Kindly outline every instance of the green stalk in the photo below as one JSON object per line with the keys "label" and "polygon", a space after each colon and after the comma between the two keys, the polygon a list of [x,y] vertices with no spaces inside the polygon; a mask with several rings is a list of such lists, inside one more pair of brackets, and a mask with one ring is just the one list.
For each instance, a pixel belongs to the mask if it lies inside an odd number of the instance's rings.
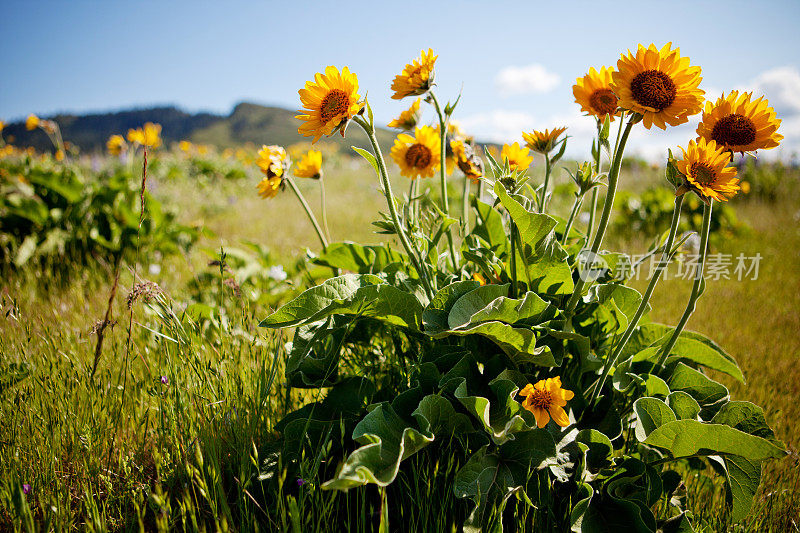
{"label": "green stalk", "polygon": [[402,225],[400,223],[385,163],[379,144],[375,135],[374,127],[366,122],[362,117],[356,115],[353,119],[366,133],[371,143],[378,168],[383,191],[389,207],[391,217],[401,243],[419,276],[427,295],[431,300],[433,297],[433,292],[425,270],[423,270],[421,258],[418,258],[414,251]]}
{"label": "green stalk", "polygon": [[606,361],[600,378],[593,390],[589,405],[592,405],[597,398],[611,370],[630,339],[643,315],[661,275],[666,268],[671,257],[672,249],[679,223],[681,210],[684,196],[682,195],[676,197],[669,233],[660,258],[650,282],[634,315],[616,346],[612,355]]}
{"label": "green stalk", "polygon": [[469,204],[470,182],[470,178],[464,175],[464,180],[462,202],[462,223],[465,229],[465,234],[467,233],[467,229],[469,226]]}
{"label": "green stalk", "polygon": [[679,322],[670,338],[661,351],[658,362],[654,368],[661,369],[696,307],[696,303],[700,296],[703,283],[704,267],[707,254],[707,248],[713,203],[713,199],[709,199],[704,206],[703,219],[703,224],[701,232],[701,253],[699,263],[688,304]]}
{"label": "green stalk", "polygon": [[322,230],[316,218],[310,208],[304,197],[292,179],[284,176],[284,181],[286,181],[297,197],[300,202],[313,226],[322,245],[323,251],[327,251],[328,243]]}
{"label": "green stalk", "polygon": [[517,240],[516,236],[518,231],[515,223],[512,219],[510,223],[511,251],[510,265],[511,271],[511,285],[510,298],[517,298],[518,281],[516,263],[516,244]]}
{"label": "green stalk", "polygon": [[592,191],[591,204],[589,215],[589,219],[587,231],[587,240],[591,238],[594,226],[594,222],[596,213],[598,196],[598,189],[594,188]]}
{"label": "green stalk", "polygon": [[408,195],[409,200],[408,203],[407,210],[409,222],[409,226],[414,225],[415,223],[415,205],[412,199],[416,196],[415,192],[417,179],[412,178],[410,181]]}
{"label": "green stalk", "polygon": [[326,198],[324,182],[322,173],[320,173],[319,181],[320,189],[321,205],[321,209],[323,224],[327,238],[330,239],[330,232],[327,219]]}
{"label": "green stalk", "polygon": [[582,204],[584,194],[577,195],[570,214],[566,224],[562,242],[562,245],[565,245],[570,231],[576,216],[579,211]]}
{"label": "green stalk", "polygon": [[[602,244],[603,238],[609,222],[617,187],[622,158],[626,142],[634,124],[633,119],[631,119],[626,126],[615,152],[608,178],[608,190],[606,195],[602,212],[597,231],[590,250],[591,254],[590,257],[594,257],[598,252]],[[575,284],[574,291],[567,303],[565,311],[565,319],[568,320],[572,317],[581,295],[585,282],[583,278],[579,276]]]}
{"label": "green stalk", "polygon": [[545,171],[545,175],[544,182],[541,195],[539,202],[539,212],[543,214],[545,205],[547,192],[551,171],[551,163],[549,153],[544,154],[546,164]]}
{"label": "green stalk", "polygon": [[[449,205],[446,178],[446,118],[441,108],[434,92],[431,89],[429,92],[439,120],[440,130],[440,176],[442,195],[442,209],[445,214],[449,216]],[[451,226],[446,233],[454,271],[458,268],[458,261],[452,237]]]}
{"label": "green stalk", "polygon": [[[587,231],[587,239],[591,238],[594,227],[597,205],[598,189],[594,188],[592,191],[591,208],[589,215],[589,219]],[[595,170],[598,175],[600,174],[602,151],[600,136],[602,126],[598,118],[597,125],[597,148],[595,156]]]}

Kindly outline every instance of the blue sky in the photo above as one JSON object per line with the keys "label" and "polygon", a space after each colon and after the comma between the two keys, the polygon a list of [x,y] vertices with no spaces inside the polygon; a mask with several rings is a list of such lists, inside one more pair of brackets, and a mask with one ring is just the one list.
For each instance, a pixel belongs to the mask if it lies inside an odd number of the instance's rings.
{"label": "blue sky", "polygon": [[[327,65],[348,66],[358,74],[362,91],[367,91],[378,119],[386,122],[411,102],[390,100],[390,79],[423,48],[432,47],[439,55],[437,66],[438,93],[442,99],[455,98],[463,86],[463,97],[456,114],[471,133],[492,141],[519,140],[519,130],[564,124],[570,127],[572,151],[589,142],[594,123],[580,116],[570,90],[574,80],[591,66],[614,65],[620,53],[641,44],[672,42],[702,68],[707,97],[732,88],[751,88],[765,93],[783,120],[784,155],[800,147],[800,4],[797,0],[754,2],[573,2],[300,2],[286,3],[258,2],[150,1],[132,2],[3,0],[0,4],[0,32],[6,45],[0,59],[0,120],[15,120],[32,113],[99,111],[156,104],[176,104],[186,109],[227,113],[235,103],[243,100],[297,108],[297,89]],[[634,137],[633,147],[646,155],[662,153],[666,146],[687,142],[692,126]],[[516,94],[501,73],[516,72]]]}

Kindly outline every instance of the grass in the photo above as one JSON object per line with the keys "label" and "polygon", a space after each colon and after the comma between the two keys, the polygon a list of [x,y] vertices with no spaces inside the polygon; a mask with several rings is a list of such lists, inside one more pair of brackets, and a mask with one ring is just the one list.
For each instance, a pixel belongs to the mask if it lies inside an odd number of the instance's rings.
{"label": "grass", "polygon": [[[306,249],[318,250],[317,239],[289,190],[266,203],[254,194],[254,180],[190,182],[180,178],[150,181],[154,195],[180,209],[181,222],[199,224],[210,231],[188,257],[141,257],[140,266],[123,269],[113,315],[117,322],[107,339],[97,375],[90,377],[96,341],[91,328],[103,317],[113,276],[109,267],[102,265],[74,273],[67,279],[53,279],[45,265],[4,273],[0,288],[0,369],[25,362],[31,370],[29,377],[11,386],[0,383],[0,531],[234,530],[291,531],[374,531],[387,502],[393,506],[391,528],[410,531],[456,531],[469,506],[448,489],[462,459],[448,455],[446,445],[409,460],[385,495],[373,486],[340,494],[317,490],[336,468],[303,451],[297,464],[266,468],[274,458],[275,423],[286,413],[315,398],[315,394],[288,390],[283,379],[286,334],[265,332],[256,325],[269,311],[267,304],[237,298],[227,285],[205,286],[216,302],[214,319],[187,318],[187,284],[216,269],[207,267],[208,254],[244,241],[265,243],[288,269]],[[753,231],[727,242],[721,252],[763,255],[758,281],[711,281],[688,326],[708,334],[737,358],[748,380],[746,387],[719,376],[734,396],[764,406],[768,421],[790,450],[790,457],[768,464],[754,510],[740,531],[793,531],[800,513],[800,447],[797,364],[800,353],[800,295],[796,193],[770,203],[737,203],[738,216],[752,225]],[[376,181],[364,165],[344,157],[325,174],[332,240],[380,241],[370,225],[378,209],[385,209]],[[706,532],[731,528],[720,509],[724,495],[720,485],[709,486],[698,477],[687,482],[689,508],[704,522]],[[668,279],[656,289],[653,320],[673,324],[684,308],[691,282]],[[124,297],[142,277],[153,278],[163,291],[145,305],[140,299],[129,309]],[[651,171],[641,169],[627,175],[633,190],[656,178]],[[304,180],[300,187],[313,207],[318,206],[318,183]],[[641,252],[644,240],[612,244]],[[271,495],[263,490],[266,483],[276,482],[281,490]],[[396,180],[395,194],[402,194],[408,182]],[[160,274],[148,274],[149,264],[160,263]],[[439,512],[443,507],[457,510],[448,517]],[[31,486],[30,494],[23,494],[23,483]]]}

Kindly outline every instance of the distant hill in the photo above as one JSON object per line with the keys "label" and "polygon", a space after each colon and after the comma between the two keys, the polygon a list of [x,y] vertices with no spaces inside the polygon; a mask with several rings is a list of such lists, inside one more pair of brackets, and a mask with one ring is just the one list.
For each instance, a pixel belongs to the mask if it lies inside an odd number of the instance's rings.
{"label": "distant hill", "polygon": [[[295,111],[277,107],[271,107],[250,103],[239,103],[228,116],[208,113],[188,113],[173,106],[125,110],[113,112],[81,115],[63,114],[44,118],[56,121],[60,126],[64,140],[79,146],[84,153],[104,150],[108,137],[114,134],[126,134],[128,129],[140,127],[146,121],[162,124],[162,138],[167,145],[185,139],[197,143],[211,144],[221,148],[240,146],[249,142],[258,146],[262,144],[276,144],[287,146],[310,138],[303,137],[296,132],[300,121],[294,118]],[[5,138],[17,146],[31,146],[41,151],[52,150],[51,142],[41,130],[27,131],[23,122],[8,124],[3,132]],[[333,142],[347,149],[352,145],[367,147],[370,143],[358,126],[351,124],[344,139],[338,134],[327,138],[325,142]],[[378,138],[385,156],[396,134],[382,128],[378,133]]]}

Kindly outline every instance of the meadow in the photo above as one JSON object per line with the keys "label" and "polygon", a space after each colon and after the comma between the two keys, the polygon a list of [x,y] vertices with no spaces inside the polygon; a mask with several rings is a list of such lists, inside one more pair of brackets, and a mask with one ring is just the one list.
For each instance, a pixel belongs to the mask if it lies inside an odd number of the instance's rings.
{"label": "meadow", "polygon": [[[800,172],[795,165],[754,159],[754,153],[779,146],[779,121],[767,101],[734,91],[708,103],[699,87],[701,71],[669,44],[622,54],[615,69],[592,70],[572,87],[577,102],[598,127],[589,162],[566,160],[567,128],[522,133],[523,144],[481,145],[452,121],[459,99],[440,104],[435,91],[433,50],[424,51],[392,81],[393,99],[420,96],[389,127],[403,131],[389,148],[353,73],[330,65],[298,92],[303,106],[298,133],[315,141],[360,127],[371,149],[326,143],[215,148],[185,140],[163,147],[161,125],[150,123],[107,138],[107,155],[85,154],[62,138],[58,121],[30,116],[23,126],[53,143],[46,154],[0,142],[0,414],[0,531],[264,531],[587,532],[796,531],[800,504],[797,389]],[[680,124],[702,111],[696,138],[655,164],[623,156],[631,130]],[[435,109],[437,125],[419,124],[422,103]]]}
{"label": "meadow", "polygon": [[[381,497],[375,487],[363,487],[344,494],[320,491],[319,466],[311,456],[301,459],[302,481],[282,478],[280,495],[265,495],[266,482],[258,477],[278,435],[275,428],[281,417],[315,396],[288,388],[284,374],[287,334],[256,327],[274,306],[320,276],[319,267],[301,266],[306,250],[319,250],[310,223],[297,213],[296,200],[287,194],[266,202],[253,192],[258,171],[236,161],[243,175],[232,180],[221,174],[191,174],[197,161],[221,159],[219,155],[187,157],[162,151],[152,154],[147,189],[185,224],[203,228],[202,236],[189,252],[164,256],[150,250],[122,268],[112,315],[117,323],[108,331],[96,374],[91,376],[96,347],[95,324],[103,319],[114,278],[113,265],[104,262],[76,263],[56,275],[46,260],[3,270],[0,346],[2,369],[0,447],[0,529],[11,531],[70,530],[103,531],[184,529],[188,530],[285,531],[337,530],[344,519],[351,530],[374,530]],[[708,331],[739,360],[747,380],[747,387],[721,376],[733,397],[765,405],[767,419],[790,451],[789,457],[768,463],[752,514],[735,531],[794,531],[800,504],[798,457],[796,359],[800,355],[798,269],[798,172],[789,173],[776,200],[747,197],[735,203],[735,212],[752,230],[726,241],[719,251],[763,255],[758,280],[721,280],[710,285],[688,327]],[[378,243],[385,240],[369,223],[383,201],[370,169],[357,159],[337,155],[326,169],[330,232],[334,238]],[[456,504],[440,482],[453,474],[456,459],[431,453],[404,472],[404,489],[417,495],[402,510],[410,531],[455,529],[456,517],[441,515],[427,503],[434,497]],[[245,296],[223,281],[238,277],[209,263],[227,248],[245,249],[247,241],[265,247],[258,276],[281,264],[290,276],[283,282],[243,284],[242,291],[262,290],[273,295]],[[706,523],[705,531],[721,531],[727,522],[720,510],[723,489],[697,474],[686,485],[687,506]],[[659,303],[653,321],[673,322],[685,302],[689,281],[673,279],[664,281],[653,297]],[[624,189],[638,191],[663,181],[663,170],[633,163],[622,176]],[[197,315],[193,325],[176,326],[188,306],[202,303],[193,283],[213,295],[208,316]],[[128,302],[134,285],[146,279],[158,284],[161,293],[148,304]],[[643,252],[648,242],[635,236],[613,245],[632,252]],[[318,198],[318,184],[307,180],[300,185],[311,203]],[[14,380],[14,367],[26,367],[24,378]],[[184,173],[166,173],[170,160]],[[566,182],[566,173],[556,178],[556,186]],[[175,343],[168,332],[186,336]],[[543,172],[535,165],[534,180]],[[131,175],[131,189],[140,183]]]}

